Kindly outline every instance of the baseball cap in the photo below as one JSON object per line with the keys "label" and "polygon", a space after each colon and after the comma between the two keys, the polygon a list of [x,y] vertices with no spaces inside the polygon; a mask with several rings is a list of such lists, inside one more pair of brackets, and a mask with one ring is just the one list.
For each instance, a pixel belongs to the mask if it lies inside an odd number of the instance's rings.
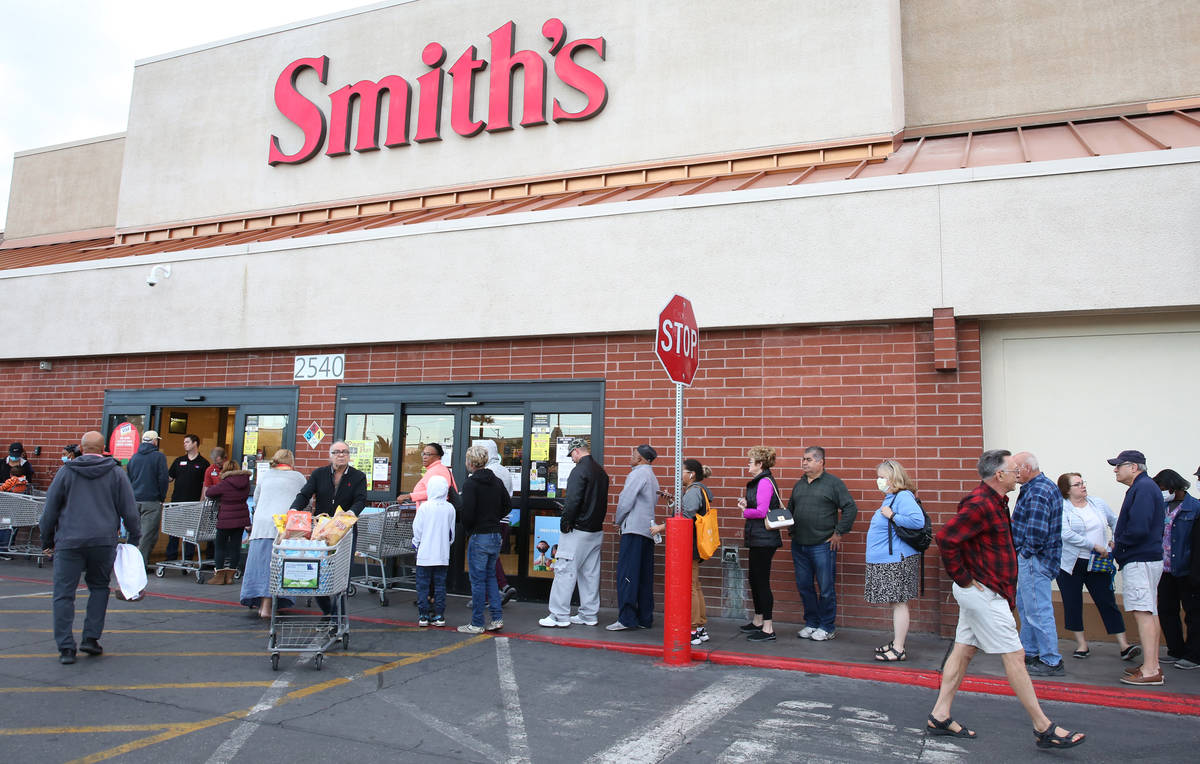
{"label": "baseball cap", "polygon": [[142,442],[149,442],[160,439],[159,434],[154,430],[147,430],[142,437]]}
{"label": "baseball cap", "polygon": [[588,449],[588,445],[586,440],[582,438],[573,438],[568,445],[568,454],[576,449]]}
{"label": "baseball cap", "polygon": [[1129,462],[1146,465],[1146,458],[1142,452],[1135,450],[1123,450],[1114,458],[1108,459],[1107,463],[1113,466],[1116,466],[1122,463]]}
{"label": "baseball cap", "polygon": [[23,453],[24,450],[22,442],[12,442],[9,447],[8,452],[10,455],[17,456]]}
{"label": "baseball cap", "polygon": [[653,462],[657,457],[657,453],[655,449],[648,444],[642,444],[636,447],[636,449],[640,456],[649,462]]}

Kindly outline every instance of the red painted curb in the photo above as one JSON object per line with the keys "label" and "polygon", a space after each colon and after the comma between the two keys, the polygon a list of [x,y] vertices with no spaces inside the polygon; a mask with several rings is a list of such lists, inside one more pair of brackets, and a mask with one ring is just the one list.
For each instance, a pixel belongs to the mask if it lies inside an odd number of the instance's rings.
{"label": "red painted curb", "polygon": [[[941,672],[795,658],[766,656],[715,650],[701,650],[692,648],[692,662],[782,670],[936,689],[940,686]],[[1200,697],[1183,694],[1034,680],[1039,699],[1200,717]],[[599,641],[547,634],[506,634],[507,638],[565,647],[603,650],[659,659],[663,656],[662,646]],[[961,691],[1014,697],[1012,689],[1004,678],[967,675],[960,686]],[[146,592],[147,597],[241,608],[240,603],[199,597]],[[416,628],[416,623],[394,619],[351,615],[350,621]],[[46,584],[44,580],[0,575],[0,581]]]}

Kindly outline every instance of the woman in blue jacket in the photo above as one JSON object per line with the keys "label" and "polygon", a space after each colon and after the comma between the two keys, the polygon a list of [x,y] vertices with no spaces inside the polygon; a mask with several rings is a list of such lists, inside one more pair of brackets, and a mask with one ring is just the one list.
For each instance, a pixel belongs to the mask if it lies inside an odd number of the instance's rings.
{"label": "woman in blue jacket", "polygon": [[871,604],[892,604],[894,633],[892,641],[876,649],[875,660],[885,662],[906,661],[905,643],[910,621],[908,600],[918,597],[922,557],[920,553],[901,539],[892,527],[892,523],[908,529],[924,528],[924,514],[915,497],[915,484],[898,461],[888,458],[877,466],[877,486],[884,495],[883,503],[873,514],[867,534],[866,555],[865,599]]}
{"label": "woman in blue jacket", "polygon": [[[1186,493],[1191,484],[1174,470],[1166,469],[1159,472],[1153,479],[1160,489],[1167,504],[1163,542],[1163,573],[1158,586],[1159,620],[1167,647],[1167,656],[1159,660],[1164,663],[1174,663],[1176,668],[1187,670],[1200,668],[1200,562],[1194,558],[1193,551],[1200,546],[1200,501]],[[1180,606],[1184,613],[1183,623],[1180,617]]]}

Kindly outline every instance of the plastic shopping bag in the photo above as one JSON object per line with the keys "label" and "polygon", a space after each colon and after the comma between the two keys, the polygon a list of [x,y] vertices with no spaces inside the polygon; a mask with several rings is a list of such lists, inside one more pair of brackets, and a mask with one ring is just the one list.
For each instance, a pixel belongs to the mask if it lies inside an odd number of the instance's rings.
{"label": "plastic shopping bag", "polygon": [[114,567],[114,575],[121,593],[126,600],[137,599],[147,587],[148,580],[142,555],[137,547],[130,544],[118,544]]}

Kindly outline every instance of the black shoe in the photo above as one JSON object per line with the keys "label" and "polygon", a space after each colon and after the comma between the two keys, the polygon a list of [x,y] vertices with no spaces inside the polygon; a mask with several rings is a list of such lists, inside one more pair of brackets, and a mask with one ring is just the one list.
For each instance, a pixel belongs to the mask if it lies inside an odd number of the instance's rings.
{"label": "black shoe", "polygon": [[501,605],[504,606],[518,593],[514,586],[506,586],[502,593]]}
{"label": "black shoe", "polygon": [[1031,666],[1036,664],[1040,662],[1039,656],[1031,656],[1026,653],[1024,660],[1026,666]]}
{"label": "black shoe", "polygon": [[739,627],[739,631],[744,634],[751,634],[755,632],[762,632],[762,625],[756,625],[752,622],[749,622]]}
{"label": "black shoe", "polygon": [[96,639],[88,638],[90,639],[84,639],[79,646],[79,651],[89,655],[96,656],[103,654],[103,649]]}
{"label": "black shoe", "polygon": [[60,663],[65,665],[74,664],[76,661],[76,649],[60,649]]}
{"label": "black shoe", "polygon": [[1065,667],[1061,661],[1057,664],[1052,666],[1044,663],[1039,660],[1036,664],[1028,667],[1028,672],[1030,676],[1044,677],[1061,676],[1065,675]]}
{"label": "black shoe", "polygon": [[749,634],[747,638],[750,641],[758,642],[763,641],[772,641],[776,640],[776,636],[774,632],[767,633],[760,629]]}

